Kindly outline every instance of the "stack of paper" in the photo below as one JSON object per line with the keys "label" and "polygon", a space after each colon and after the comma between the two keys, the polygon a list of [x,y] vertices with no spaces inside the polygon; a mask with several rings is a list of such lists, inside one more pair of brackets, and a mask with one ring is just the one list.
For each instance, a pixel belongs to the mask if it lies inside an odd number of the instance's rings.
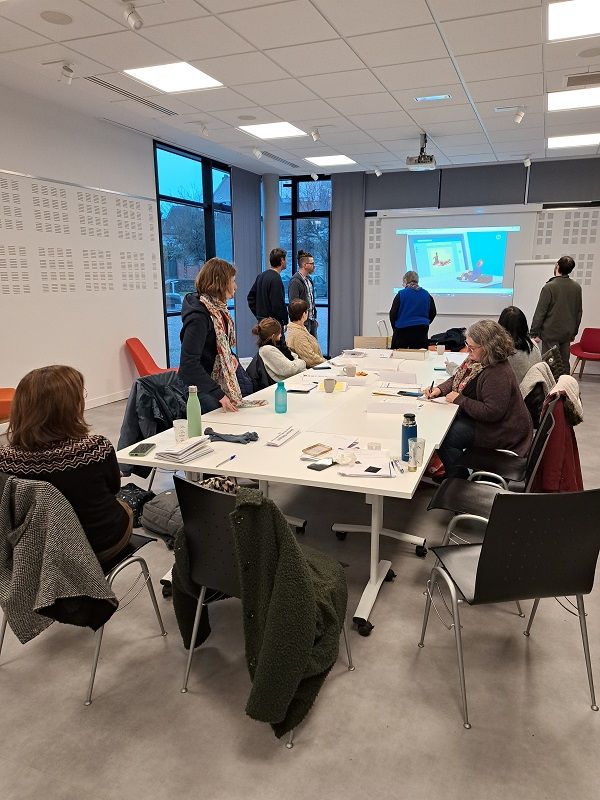
{"label": "stack of paper", "polygon": [[188,439],[182,443],[170,446],[157,452],[155,457],[160,460],[171,461],[177,463],[186,463],[206,455],[215,451],[208,444],[209,436],[201,436]]}
{"label": "stack of paper", "polygon": [[339,475],[351,477],[367,477],[390,478],[395,477],[390,460],[389,452],[385,450],[378,451],[360,450],[357,453],[357,460],[354,464],[342,466],[338,471]]}
{"label": "stack of paper", "polygon": [[318,382],[305,379],[302,375],[301,379],[286,384],[286,388],[287,392],[307,394],[318,386]]}
{"label": "stack of paper", "polygon": [[278,447],[284,444],[296,436],[300,433],[300,429],[289,427],[278,434],[272,439],[265,443],[269,446]]}
{"label": "stack of paper", "polygon": [[343,350],[342,356],[352,358],[363,358],[367,356],[366,352],[359,350]]}
{"label": "stack of paper", "polygon": [[419,397],[422,395],[421,387],[415,383],[401,383],[382,381],[372,390],[372,395],[397,396],[402,396],[406,395],[410,396]]}

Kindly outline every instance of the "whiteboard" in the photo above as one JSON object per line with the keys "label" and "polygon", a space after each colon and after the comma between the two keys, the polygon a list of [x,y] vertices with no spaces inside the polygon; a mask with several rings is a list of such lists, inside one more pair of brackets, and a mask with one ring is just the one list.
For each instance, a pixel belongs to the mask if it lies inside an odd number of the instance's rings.
{"label": "whiteboard", "polygon": [[513,304],[523,311],[530,327],[542,287],[553,275],[556,259],[537,259],[515,261]]}

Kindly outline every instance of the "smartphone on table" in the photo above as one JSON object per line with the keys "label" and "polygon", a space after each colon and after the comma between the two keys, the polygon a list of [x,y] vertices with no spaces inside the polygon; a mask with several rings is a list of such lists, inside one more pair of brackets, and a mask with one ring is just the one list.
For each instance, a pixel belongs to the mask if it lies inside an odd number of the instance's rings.
{"label": "smartphone on table", "polygon": [[147,455],[156,447],[156,443],[140,443],[130,451],[129,450],[129,455],[135,457],[142,457]]}
{"label": "smartphone on table", "polygon": [[307,468],[317,471],[321,471],[330,467],[334,464],[333,458],[324,458],[320,460],[309,464]]}

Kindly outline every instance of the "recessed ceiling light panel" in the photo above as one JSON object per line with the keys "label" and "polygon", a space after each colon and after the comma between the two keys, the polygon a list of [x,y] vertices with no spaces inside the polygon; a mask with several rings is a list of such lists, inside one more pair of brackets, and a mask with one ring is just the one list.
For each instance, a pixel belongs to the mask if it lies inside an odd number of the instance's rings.
{"label": "recessed ceiling light panel", "polygon": [[124,70],[125,74],[145,84],[164,92],[170,93],[192,91],[219,87],[223,84],[184,61],[175,63],[135,69]]}
{"label": "recessed ceiling light panel", "polygon": [[600,133],[591,133],[593,134],[571,135],[567,136],[551,137],[548,138],[548,149],[555,149],[576,147],[595,146],[600,145]]}
{"label": "recessed ceiling light panel", "polygon": [[335,166],[356,164],[357,162],[344,155],[332,155],[328,156],[320,156],[303,159],[317,166]]}
{"label": "recessed ceiling light panel", "polygon": [[548,111],[559,111],[563,110],[588,108],[600,106],[600,87],[590,87],[586,88],[566,91],[552,92],[548,92]]}
{"label": "recessed ceiling light panel", "polygon": [[567,0],[563,2],[552,2],[548,7],[548,37],[550,41],[585,37],[600,34],[600,3],[596,0]]}
{"label": "recessed ceiling light panel", "polygon": [[415,97],[415,101],[420,102],[436,102],[448,100],[452,99],[450,94],[438,94],[440,95],[423,96],[419,96]]}
{"label": "recessed ceiling light panel", "polygon": [[274,139],[295,137],[308,135],[307,133],[287,122],[278,122],[274,123],[270,123],[238,126],[243,131],[261,139]]}

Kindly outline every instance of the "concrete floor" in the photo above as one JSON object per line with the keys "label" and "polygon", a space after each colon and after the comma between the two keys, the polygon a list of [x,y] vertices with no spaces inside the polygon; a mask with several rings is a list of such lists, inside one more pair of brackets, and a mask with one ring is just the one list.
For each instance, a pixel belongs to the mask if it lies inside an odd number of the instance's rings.
{"label": "concrete floor", "polygon": [[[578,623],[553,600],[543,600],[529,641],[522,636],[524,625],[511,604],[462,610],[467,685],[472,731],[462,729],[453,637],[432,617],[425,649],[417,649],[424,601],[422,591],[434,558],[420,559],[397,542],[382,540],[382,555],[392,559],[398,578],[383,587],[372,616],[375,627],[369,639],[350,633],[356,670],[348,674],[342,656],[331,673],[310,716],[297,732],[295,749],[288,752],[267,727],[244,716],[249,680],[245,667],[239,603],[234,600],[219,603],[211,611],[213,634],[194,660],[188,695],[179,692],[185,656],[169,600],[158,598],[169,636],[162,640],[146,596],[119,612],[107,626],[92,707],[83,707],[93,640],[91,631],[56,625],[24,647],[8,632],[0,661],[0,800],[143,800],[319,798],[419,800],[442,794],[446,798],[557,800],[567,797],[586,800],[598,797],[597,761],[600,744],[600,713],[591,712]],[[274,489],[273,497],[287,512],[308,517],[306,541],[330,552],[346,564],[352,610],[368,576],[369,538],[357,535],[339,543],[328,529],[334,520],[368,521],[368,508],[357,495],[288,487]],[[587,420],[577,429],[586,489],[600,486],[600,382],[590,377],[581,386]],[[424,511],[432,490],[424,486],[410,503],[386,501],[386,525],[426,535],[430,545],[440,540],[448,515]],[[116,403],[87,413],[93,428],[116,440],[125,403]],[[600,694],[600,591],[587,598],[590,640]],[[161,542],[144,549],[156,586],[173,557]],[[172,479],[165,473],[157,485],[166,488]]]}

